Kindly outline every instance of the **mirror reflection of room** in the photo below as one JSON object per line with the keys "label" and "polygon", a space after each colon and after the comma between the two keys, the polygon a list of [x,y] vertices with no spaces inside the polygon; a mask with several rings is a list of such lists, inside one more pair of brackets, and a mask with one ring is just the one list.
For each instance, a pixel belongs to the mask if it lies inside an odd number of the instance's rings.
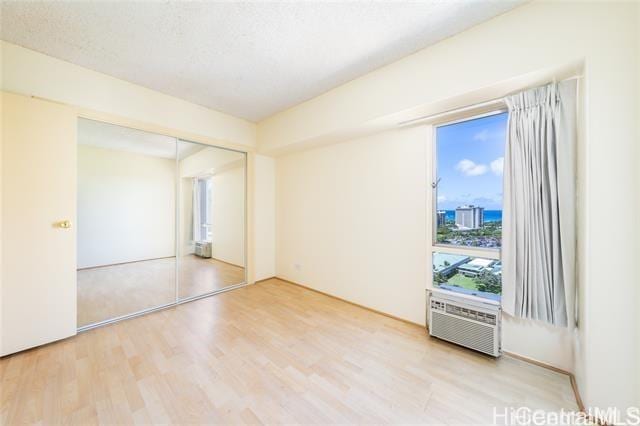
{"label": "mirror reflection of room", "polygon": [[180,140],[176,138],[80,118],[78,128],[78,226],[77,283],[78,327],[91,326],[209,294],[233,286],[245,283],[245,153]]}
{"label": "mirror reflection of room", "polygon": [[78,326],[81,327],[175,302],[175,252],[176,145],[175,138],[80,118],[78,128],[78,223],[77,284]]}
{"label": "mirror reflection of room", "polygon": [[245,282],[244,228],[245,220],[245,154],[229,150],[183,141],[179,141],[180,206],[179,251],[180,255],[179,272],[179,297],[183,299],[197,296]]}

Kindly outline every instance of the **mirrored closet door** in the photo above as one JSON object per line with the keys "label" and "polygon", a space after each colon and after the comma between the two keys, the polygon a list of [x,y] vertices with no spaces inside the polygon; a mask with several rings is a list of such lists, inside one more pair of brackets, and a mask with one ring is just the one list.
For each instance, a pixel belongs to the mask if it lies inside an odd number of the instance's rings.
{"label": "mirrored closet door", "polygon": [[178,141],[178,169],[180,193],[180,217],[178,245],[179,260],[178,269],[180,299],[189,299],[244,282],[245,278],[245,190],[246,162],[244,153],[183,141]]}
{"label": "mirrored closet door", "polygon": [[244,153],[183,141],[171,137],[81,118],[78,125],[77,188],[78,229],[77,236],[77,278],[78,328],[84,329],[186,301],[245,283],[245,186],[246,162]]}

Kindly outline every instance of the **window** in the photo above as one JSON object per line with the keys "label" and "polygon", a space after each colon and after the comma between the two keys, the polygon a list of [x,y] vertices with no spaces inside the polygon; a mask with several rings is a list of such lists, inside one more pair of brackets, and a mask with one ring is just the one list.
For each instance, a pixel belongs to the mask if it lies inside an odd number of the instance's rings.
{"label": "window", "polygon": [[501,289],[501,275],[500,250],[502,239],[502,178],[508,113],[500,111],[450,123],[435,126],[433,159],[434,179],[433,226],[434,230],[432,261],[434,286],[452,291],[499,300]]}
{"label": "window", "polygon": [[433,285],[439,288],[452,291],[496,300],[500,300],[501,286],[501,260],[469,256],[464,254],[457,254],[434,252],[432,256],[433,274]]}
{"label": "window", "polygon": [[201,241],[212,242],[212,236],[211,228],[212,220],[212,193],[213,179],[210,175],[206,177],[194,178],[195,184],[196,185],[194,193],[194,209],[195,237],[195,241]]}
{"label": "window", "polygon": [[507,112],[436,127],[436,222],[437,232],[436,243],[441,244],[496,248],[501,246],[502,194],[502,178]]}

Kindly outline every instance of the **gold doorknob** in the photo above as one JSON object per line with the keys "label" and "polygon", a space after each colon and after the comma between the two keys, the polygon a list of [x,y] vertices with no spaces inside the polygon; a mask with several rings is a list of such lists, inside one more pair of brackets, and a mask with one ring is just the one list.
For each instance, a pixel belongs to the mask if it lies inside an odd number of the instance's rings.
{"label": "gold doorknob", "polygon": [[60,228],[67,229],[71,228],[72,224],[71,221],[67,220],[65,220],[60,222],[59,221],[58,225]]}

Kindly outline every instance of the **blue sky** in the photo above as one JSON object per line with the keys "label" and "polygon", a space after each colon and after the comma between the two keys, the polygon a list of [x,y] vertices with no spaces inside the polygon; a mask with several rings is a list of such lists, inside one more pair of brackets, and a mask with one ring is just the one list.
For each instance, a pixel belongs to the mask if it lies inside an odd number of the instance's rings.
{"label": "blue sky", "polygon": [[438,200],[438,209],[452,210],[463,204],[472,204],[483,207],[487,210],[502,210],[502,169],[506,136],[507,112],[495,115],[445,126],[438,127],[436,132],[437,154],[437,172],[440,179],[437,192]]}

